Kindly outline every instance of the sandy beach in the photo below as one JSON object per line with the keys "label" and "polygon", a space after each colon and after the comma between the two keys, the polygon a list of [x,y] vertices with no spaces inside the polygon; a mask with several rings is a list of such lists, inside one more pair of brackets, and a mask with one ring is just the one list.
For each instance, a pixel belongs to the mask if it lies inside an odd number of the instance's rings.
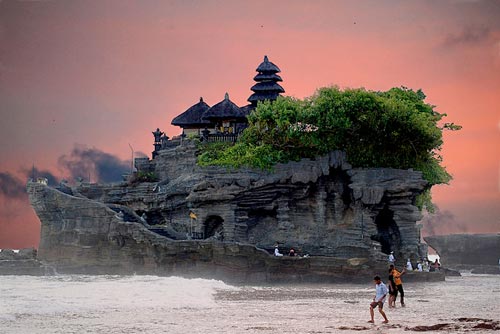
{"label": "sandy beach", "polygon": [[445,333],[490,332],[500,329],[500,276],[472,275],[448,278],[446,282],[405,284],[406,301],[407,307],[393,309],[385,308],[390,324],[382,324],[381,315],[375,312],[375,324],[368,324],[369,316],[368,306],[374,293],[372,282],[362,285],[345,284],[321,285],[230,286],[220,281],[171,277],[139,276],[99,276],[64,275],[40,277],[20,276],[0,276],[0,328],[2,333],[233,333],[382,333],[420,332]]}

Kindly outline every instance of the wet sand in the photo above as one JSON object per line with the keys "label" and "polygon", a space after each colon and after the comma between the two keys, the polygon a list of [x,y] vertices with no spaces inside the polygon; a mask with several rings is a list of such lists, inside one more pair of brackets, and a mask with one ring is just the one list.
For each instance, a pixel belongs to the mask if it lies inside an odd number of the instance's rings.
{"label": "wet sand", "polygon": [[421,332],[444,333],[491,333],[500,330],[500,276],[472,275],[448,278],[446,282],[405,284],[406,307],[393,309],[385,308],[390,324],[382,324],[382,317],[375,311],[375,324],[369,324],[369,304],[375,291],[371,282],[364,285],[338,284],[332,285],[243,286],[234,288],[219,281],[198,279],[192,280],[173,277],[137,276],[75,276],[46,277],[8,276],[0,277],[0,333],[227,333],[414,333]]}

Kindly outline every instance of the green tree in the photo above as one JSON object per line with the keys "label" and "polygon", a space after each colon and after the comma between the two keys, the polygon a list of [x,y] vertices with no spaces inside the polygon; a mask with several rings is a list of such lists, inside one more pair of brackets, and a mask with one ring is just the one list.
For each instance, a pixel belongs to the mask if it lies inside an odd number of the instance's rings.
{"label": "green tree", "polygon": [[446,115],[436,112],[433,106],[425,102],[426,95],[420,90],[414,91],[405,87],[391,89],[385,92],[375,92],[362,89],[351,89],[341,90],[337,87],[319,88],[314,95],[303,100],[283,96],[272,102],[259,103],[254,111],[248,117],[249,125],[238,143],[233,146],[220,147],[208,145],[203,147],[199,160],[200,165],[218,165],[236,168],[246,166],[268,169],[277,163],[313,157],[324,154],[332,150],[344,150],[350,163],[355,167],[388,167],[405,169],[412,168],[423,172],[423,177],[432,185],[449,182],[451,177],[441,164],[442,159],[439,153],[443,142],[442,135],[443,130],[459,130],[460,126],[450,123],[439,124]]}

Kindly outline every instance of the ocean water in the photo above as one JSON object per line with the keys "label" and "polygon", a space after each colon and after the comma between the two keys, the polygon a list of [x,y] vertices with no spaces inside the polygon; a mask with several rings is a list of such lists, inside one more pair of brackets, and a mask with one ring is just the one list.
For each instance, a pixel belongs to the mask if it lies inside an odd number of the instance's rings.
{"label": "ocean water", "polygon": [[61,275],[41,277],[19,276],[0,276],[0,334],[15,333],[23,334],[36,333],[267,333],[409,333],[427,331],[434,333],[493,333],[495,329],[500,330],[500,276],[475,275],[447,278],[446,282],[404,284],[407,307],[393,309],[385,308],[390,324],[381,324],[382,317],[375,311],[375,324],[368,324],[369,316],[368,306],[375,292],[371,281],[364,285],[343,284],[315,285],[233,286],[215,280],[189,279],[174,277],[136,276],[103,276]]}

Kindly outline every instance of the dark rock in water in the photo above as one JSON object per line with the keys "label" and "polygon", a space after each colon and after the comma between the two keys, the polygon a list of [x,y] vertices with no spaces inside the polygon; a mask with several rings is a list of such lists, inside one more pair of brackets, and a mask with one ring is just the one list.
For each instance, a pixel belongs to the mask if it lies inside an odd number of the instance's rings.
{"label": "dark rock in water", "polygon": [[445,276],[461,276],[460,272],[456,270],[450,269],[445,267],[441,267],[440,271],[444,272]]}
{"label": "dark rock in water", "polygon": [[421,325],[413,327],[405,327],[406,331],[425,332],[430,331],[432,332],[436,331],[457,332],[475,332],[479,330],[492,331],[497,331],[500,327],[500,323],[496,320],[476,318],[459,318],[457,319],[452,319],[455,321],[452,323],[440,323],[432,325]]}
{"label": "dark rock in water", "polygon": [[[400,261],[410,258],[416,262],[428,254],[420,241],[420,230],[416,223],[422,216],[414,204],[415,196],[422,192],[426,184],[418,171],[380,168],[363,169],[350,167],[343,152],[334,151],[325,156],[277,165],[272,172],[247,169],[233,170],[217,167],[202,168],[196,165],[196,147],[186,141],[183,146],[162,150],[153,160],[141,159],[136,166],[139,172],[154,172],[158,182],[126,182],[115,184],[84,184],[65,192],[37,183],[27,183],[31,203],[41,221],[41,235],[39,258],[57,267],[59,272],[181,274],[185,276],[224,277],[234,281],[330,281],[356,273],[370,279],[374,272],[385,271],[387,255],[392,250]],[[286,254],[292,246],[297,253],[308,257],[274,257],[270,255],[277,243],[280,252]],[[442,275],[436,274],[430,279],[442,279]]]}
{"label": "dark rock in water", "polygon": [[45,275],[45,268],[43,264],[36,259],[36,250],[32,248],[18,250],[20,252],[15,252],[9,249],[3,249],[0,253],[0,275]]}
{"label": "dark rock in water", "polygon": [[3,249],[0,253],[0,260],[13,260],[16,258],[16,254],[13,250],[9,249]]}
{"label": "dark rock in water", "polygon": [[[404,282],[432,282],[437,281],[444,280],[446,275],[445,271],[441,270],[441,271],[432,272],[428,272],[422,271],[424,272],[414,271],[407,271],[403,277],[402,278]],[[459,272],[457,276],[460,276]]]}
{"label": "dark rock in water", "polygon": [[488,275],[500,274],[500,270],[499,266],[473,266],[475,267],[471,268],[471,273],[474,274],[490,274]]}
{"label": "dark rock in water", "polygon": [[496,274],[500,274],[499,262],[500,256],[500,234],[456,234],[452,235],[430,236],[424,238],[428,245],[435,249],[440,256],[441,262],[446,267],[458,270],[472,270],[473,273]]}

